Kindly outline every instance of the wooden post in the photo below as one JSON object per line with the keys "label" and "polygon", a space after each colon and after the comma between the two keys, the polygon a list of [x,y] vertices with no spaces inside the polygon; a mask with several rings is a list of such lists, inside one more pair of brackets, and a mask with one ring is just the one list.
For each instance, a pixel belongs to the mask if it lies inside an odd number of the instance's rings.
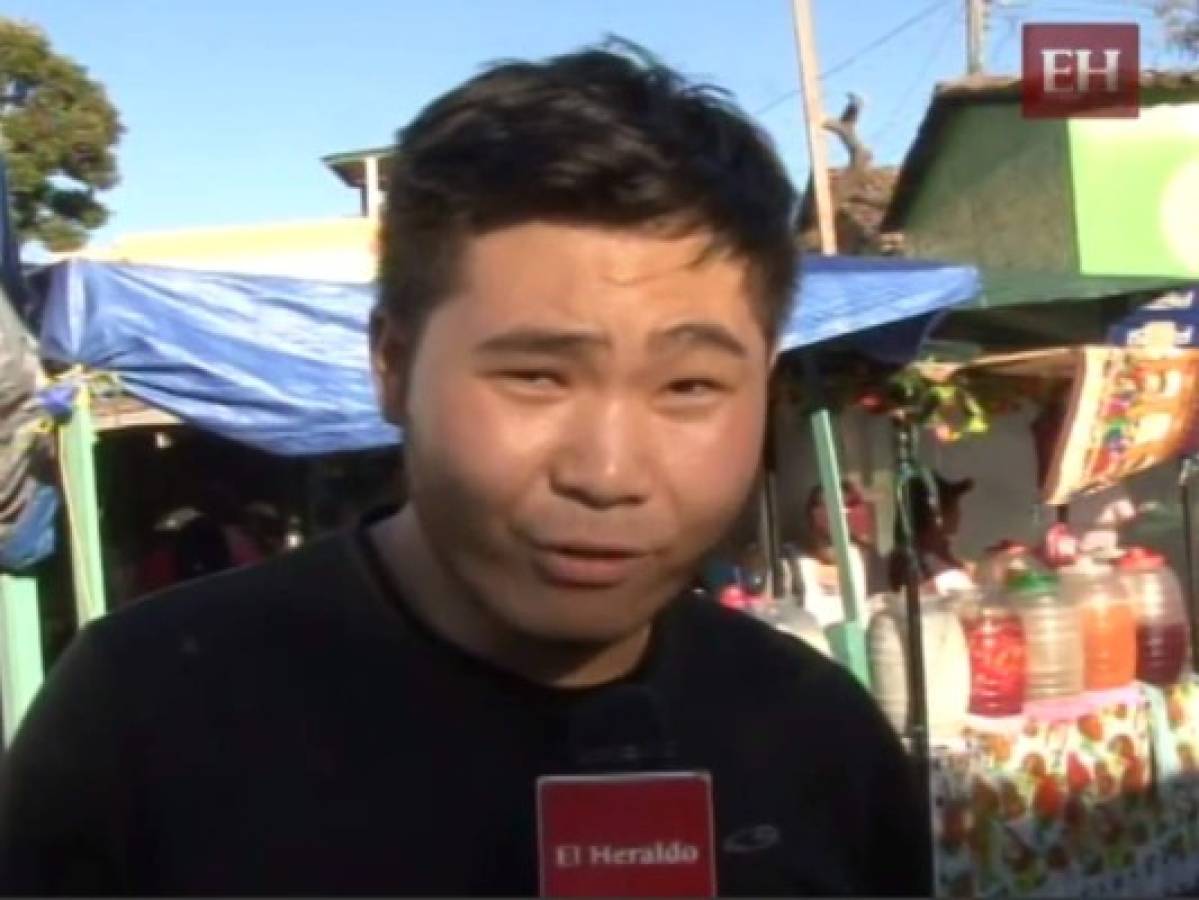
{"label": "wooden post", "polygon": [[94,456],[96,437],[91,407],[90,390],[81,384],[69,424],[63,427],[61,449],[68,520],[73,579],[78,624],[80,628],[103,615],[106,609],[99,508]]}
{"label": "wooden post", "polygon": [[371,153],[365,157],[364,164],[363,209],[363,214],[372,219],[376,218],[381,205],[381,196],[379,166],[379,158]]}
{"label": "wooden post", "polygon": [[791,0],[799,61],[802,94],[806,113],[805,118],[814,193],[814,206],[817,220],[821,254],[836,254],[836,242],[833,203],[828,172],[827,149],[825,139],[825,116],[819,82],[819,73],[810,0]]}
{"label": "wooden post", "polygon": [[967,73],[971,75],[983,72],[984,64],[985,0],[965,0],[966,4]]}
{"label": "wooden post", "polygon": [[35,578],[0,575],[0,718],[3,722],[3,745],[9,744],[43,679],[44,669],[37,586]]}

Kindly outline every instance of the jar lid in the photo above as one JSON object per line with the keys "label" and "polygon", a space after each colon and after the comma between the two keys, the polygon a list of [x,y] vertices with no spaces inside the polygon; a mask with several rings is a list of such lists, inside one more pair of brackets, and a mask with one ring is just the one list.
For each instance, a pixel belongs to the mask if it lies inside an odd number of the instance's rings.
{"label": "jar lid", "polygon": [[1037,595],[1057,592],[1059,585],[1059,579],[1051,573],[1032,570],[1012,572],[1007,579],[1005,585],[1009,592],[1019,595]]}
{"label": "jar lid", "polygon": [[1165,559],[1163,555],[1143,547],[1135,547],[1129,549],[1120,560],[1118,564],[1119,571],[1127,573],[1155,570],[1165,567]]}

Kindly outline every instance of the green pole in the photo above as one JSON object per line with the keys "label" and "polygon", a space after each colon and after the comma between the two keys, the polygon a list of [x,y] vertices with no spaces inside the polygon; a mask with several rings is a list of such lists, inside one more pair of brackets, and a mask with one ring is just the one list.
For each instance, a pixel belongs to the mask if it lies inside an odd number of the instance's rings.
{"label": "green pole", "polygon": [[841,473],[832,416],[823,398],[814,358],[809,354],[804,357],[805,381],[809,392],[816,400],[809,417],[820,478],[836,561],[845,621],[828,628],[830,644],[836,656],[866,686],[870,685],[869,666],[866,648],[864,599],[859,596],[858,585],[853,576],[851,537],[846,519],[844,497],[841,488]]}
{"label": "green pole", "polygon": [[2,712],[4,745],[8,745],[42,682],[44,673],[37,586],[36,580],[31,577],[19,577],[0,574],[0,712]]}
{"label": "green pole", "polygon": [[106,610],[99,509],[94,456],[94,447],[97,441],[91,409],[90,391],[86,385],[81,385],[70,421],[63,429],[62,453],[65,478],[64,487],[66,493],[74,589],[79,628],[102,616]]}

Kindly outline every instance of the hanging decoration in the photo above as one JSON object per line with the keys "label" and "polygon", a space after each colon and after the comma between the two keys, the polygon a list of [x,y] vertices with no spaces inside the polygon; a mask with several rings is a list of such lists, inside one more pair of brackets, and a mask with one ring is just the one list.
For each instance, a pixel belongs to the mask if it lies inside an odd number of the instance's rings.
{"label": "hanging decoration", "polygon": [[[822,388],[832,408],[838,410],[857,409],[869,414],[892,417],[900,411],[918,428],[928,431],[940,443],[952,443],[987,433],[994,417],[1015,413],[1027,403],[1040,404],[1048,394],[1042,379],[993,376],[989,373],[958,371],[939,377],[929,377],[927,369],[908,368],[887,371],[867,363],[843,366],[836,378]],[[783,378],[784,398],[793,405],[805,406],[811,401],[801,382],[794,378]]]}

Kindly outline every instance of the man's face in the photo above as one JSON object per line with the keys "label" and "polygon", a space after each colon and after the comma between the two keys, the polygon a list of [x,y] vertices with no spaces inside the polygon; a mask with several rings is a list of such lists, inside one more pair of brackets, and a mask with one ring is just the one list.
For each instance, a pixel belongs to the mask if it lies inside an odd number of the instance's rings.
{"label": "man's face", "polygon": [[444,565],[493,616],[520,634],[547,640],[602,644],[628,636],[641,627],[690,580],[699,557],[722,537],[745,501],[760,458],[771,350],[753,310],[743,262],[718,255],[697,264],[704,238],[663,238],[642,233],[536,223],[505,228],[471,241],[464,256],[461,288],[434,309],[413,349],[384,330],[375,354],[392,374],[409,361],[408,378],[384,375],[387,408],[404,424],[410,495],[425,535]]}

